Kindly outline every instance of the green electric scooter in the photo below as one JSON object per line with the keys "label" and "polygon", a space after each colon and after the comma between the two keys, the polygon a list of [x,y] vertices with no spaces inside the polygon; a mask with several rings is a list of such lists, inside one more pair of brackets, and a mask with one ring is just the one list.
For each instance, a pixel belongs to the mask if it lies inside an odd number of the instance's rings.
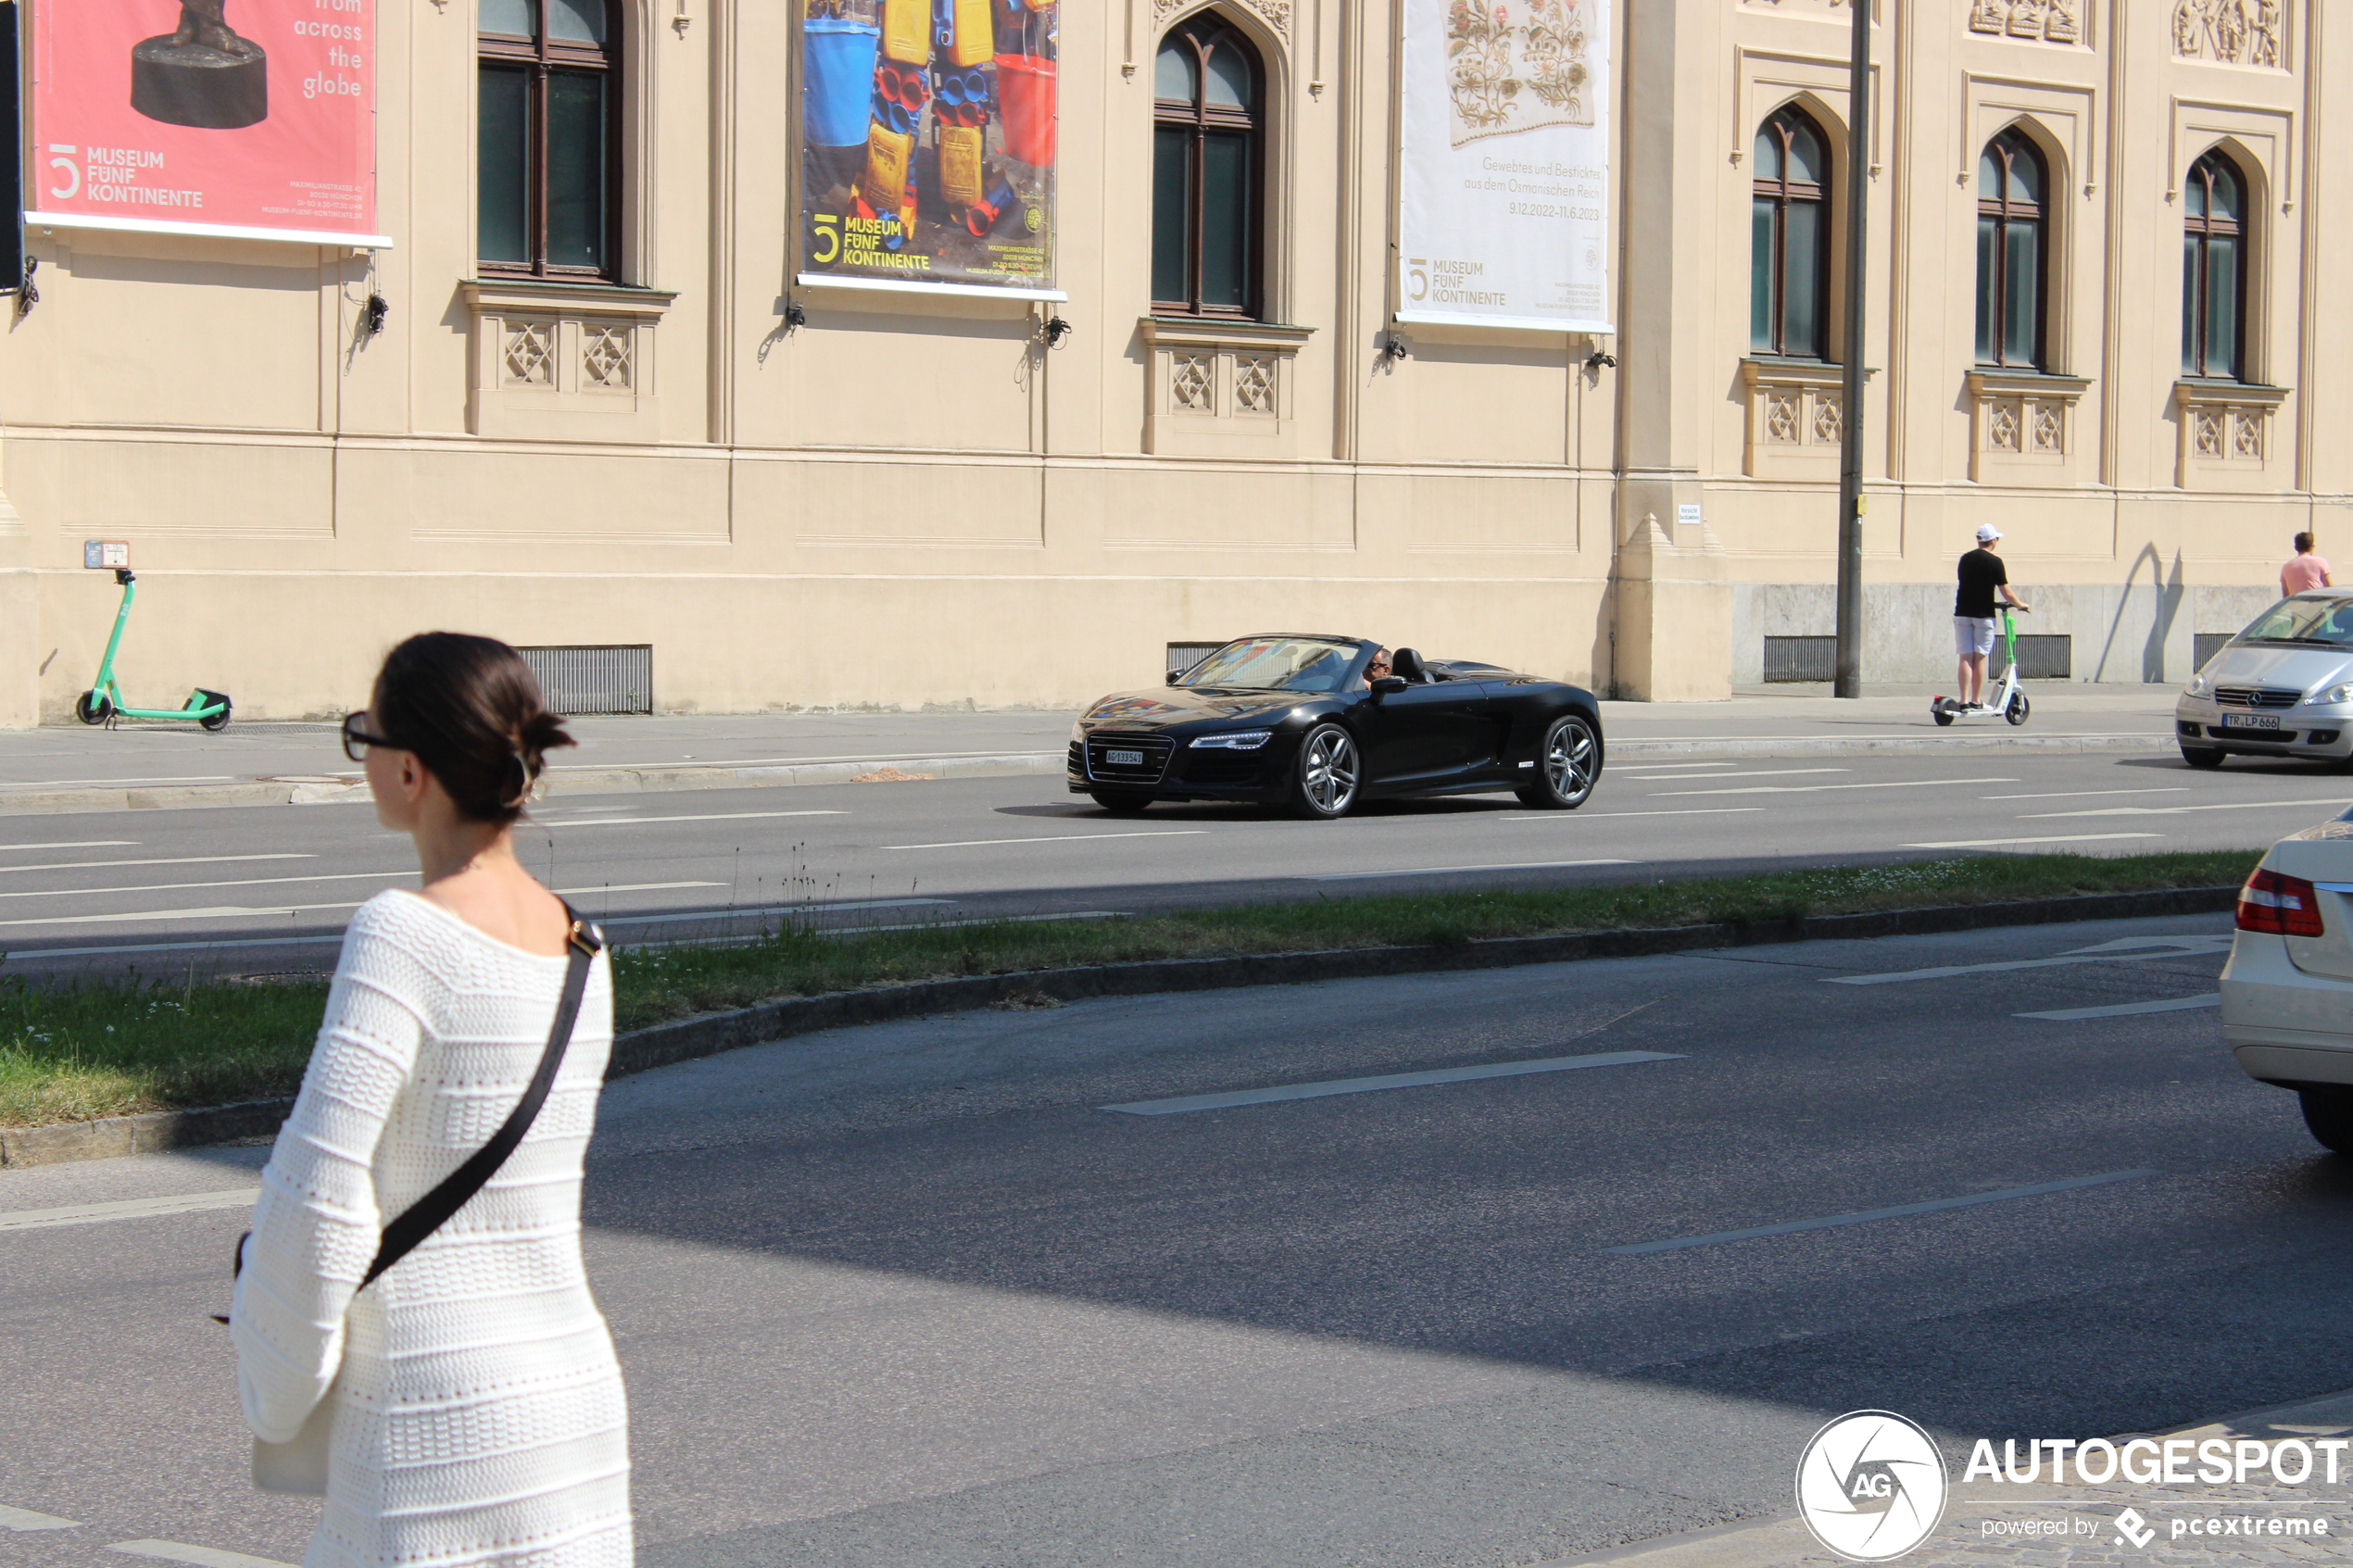
{"label": "green electric scooter", "polygon": [[2020,685],[2013,615],[2013,608],[2022,612],[2026,607],[2006,605],[2000,606],[2007,666],[1999,693],[1993,700],[1968,707],[1955,698],[1938,696],[1931,698],[1931,710],[1933,721],[1939,727],[1948,727],[1960,718],[2000,716],[2013,726],[2023,725],[2031,713],[2031,700]]}
{"label": "green electric scooter", "polygon": [[135,596],[135,577],[128,564],[128,545],[120,542],[86,541],[84,568],[112,570],[124,593],[94,685],[76,698],[75,716],[87,725],[106,724],[120,717],[197,721],[208,732],[223,731],[231,721],[232,702],[226,694],[201,688],[194,689],[181,710],[134,709],[124,702],[114,671],[114,662]]}

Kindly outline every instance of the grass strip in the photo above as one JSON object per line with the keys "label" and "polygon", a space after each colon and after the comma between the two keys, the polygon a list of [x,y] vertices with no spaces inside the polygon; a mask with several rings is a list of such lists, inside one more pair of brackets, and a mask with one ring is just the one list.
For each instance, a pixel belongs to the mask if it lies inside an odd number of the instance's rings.
{"label": "grass strip", "polygon": [[[748,945],[623,949],[615,958],[619,1030],[766,1000],[949,977],[1181,958],[1463,943],[1484,938],[1727,922],[2236,884],[2247,876],[2261,850],[2117,856],[1993,855],[1900,864],[1534,890],[1502,889],[1246,905],[1109,921],[913,926],[838,937],[790,927]],[[26,1126],[281,1096],[297,1086],[318,1027],[326,985],[118,981],[39,987],[0,977],[0,1126]]]}

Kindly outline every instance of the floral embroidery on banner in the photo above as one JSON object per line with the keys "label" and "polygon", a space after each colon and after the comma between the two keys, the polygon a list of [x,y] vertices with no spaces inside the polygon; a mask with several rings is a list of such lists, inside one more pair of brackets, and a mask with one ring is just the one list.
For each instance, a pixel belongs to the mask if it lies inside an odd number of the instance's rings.
{"label": "floral embroidery on banner", "polygon": [[1592,126],[1586,0],[1453,0],[1446,13],[1444,66],[1450,99],[1450,141],[1457,148],[1473,140],[1554,125]]}

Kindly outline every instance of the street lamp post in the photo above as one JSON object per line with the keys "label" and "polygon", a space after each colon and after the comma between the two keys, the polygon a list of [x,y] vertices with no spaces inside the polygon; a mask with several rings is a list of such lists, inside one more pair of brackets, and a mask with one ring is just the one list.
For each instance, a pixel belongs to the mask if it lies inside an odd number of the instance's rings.
{"label": "street lamp post", "polygon": [[1835,697],[1854,698],[1861,696],[1860,644],[1862,630],[1862,485],[1865,365],[1864,358],[1867,208],[1870,145],[1870,34],[1872,0],[1846,0],[1852,10],[1850,106],[1846,191],[1847,223],[1837,573]]}

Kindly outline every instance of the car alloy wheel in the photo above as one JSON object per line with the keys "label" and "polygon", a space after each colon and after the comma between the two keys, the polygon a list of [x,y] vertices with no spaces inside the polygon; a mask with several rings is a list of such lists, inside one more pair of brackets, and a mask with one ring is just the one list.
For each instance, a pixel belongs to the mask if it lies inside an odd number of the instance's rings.
{"label": "car alloy wheel", "polygon": [[1294,807],[1299,815],[1327,820],[1344,815],[1353,804],[1357,793],[1359,767],[1357,749],[1347,730],[1327,722],[1310,731],[1302,743],[1294,791]]}
{"label": "car alloy wheel", "polygon": [[1524,803],[1541,808],[1575,809],[1585,803],[1594,786],[1598,748],[1592,728],[1584,719],[1572,715],[1557,720],[1547,733],[1538,760],[1541,782],[1517,793]]}

